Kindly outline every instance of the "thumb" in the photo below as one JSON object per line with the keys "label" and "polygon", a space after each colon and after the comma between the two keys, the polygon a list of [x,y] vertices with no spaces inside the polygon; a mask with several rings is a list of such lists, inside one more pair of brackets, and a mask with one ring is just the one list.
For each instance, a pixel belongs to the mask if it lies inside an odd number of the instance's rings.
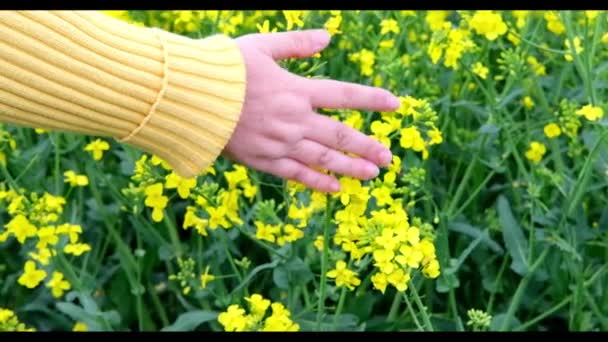
{"label": "thumb", "polygon": [[256,38],[260,44],[260,48],[268,54],[275,60],[293,58],[302,58],[309,57],[322,50],[327,46],[331,38],[328,32],[324,30],[304,30],[302,31],[295,31],[264,34],[259,34]]}

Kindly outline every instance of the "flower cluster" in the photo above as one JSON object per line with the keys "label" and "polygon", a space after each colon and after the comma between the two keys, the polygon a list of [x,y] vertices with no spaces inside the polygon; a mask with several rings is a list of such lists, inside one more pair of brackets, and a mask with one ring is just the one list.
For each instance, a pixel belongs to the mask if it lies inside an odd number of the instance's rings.
{"label": "flower cluster", "polygon": [[4,308],[0,307],[0,332],[32,332],[37,331],[33,328],[28,328],[24,323],[20,322],[15,312],[9,309]]}
{"label": "flower cluster", "polygon": [[0,243],[10,242],[11,237],[22,246],[29,259],[25,261],[22,274],[18,279],[19,284],[30,289],[36,288],[46,279],[46,287],[50,289],[53,296],[58,298],[63,296],[64,292],[71,289],[70,283],[64,279],[64,275],[53,267],[50,259],[60,253],[73,255],[78,257],[91,250],[90,245],[81,241],[80,237],[83,232],[81,225],[66,223],[59,223],[66,202],[65,198],[45,193],[41,195],[33,192],[29,196],[23,195],[24,188],[19,191],[11,190],[0,190],[0,205],[6,206],[8,214],[12,217],[4,226],[4,231],[0,230]]}
{"label": "flower cluster", "polygon": [[299,325],[291,320],[291,314],[281,302],[272,302],[259,294],[254,294],[243,299],[248,303],[249,310],[247,311],[238,304],[230,305],[225,312],[220,313],[218,317],[218,321],[223,327],[225,331],[237,332],[244,331],[288,332],[294,332],[299,330]]}

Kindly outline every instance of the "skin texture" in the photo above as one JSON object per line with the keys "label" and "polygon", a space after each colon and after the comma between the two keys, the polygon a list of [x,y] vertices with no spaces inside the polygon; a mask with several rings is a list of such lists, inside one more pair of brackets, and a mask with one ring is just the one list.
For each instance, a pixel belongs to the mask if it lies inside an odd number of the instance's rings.
{"label": "skin texture", "polygon": [[247,90],[241,117],[230,140],[223,151],[223,155],[233,160],[258,170],[286,179],[293,180],[318,191],[335,192],[340,190],[340,184],[336,178],[318,171],[327,170],[333,173],[365,180],[378,176],[379,167],[387,166],[393,158],[390,150],[374,139],[338,121],[316,112],[316,108],[339,109],[354,109],[376,111],[395,111],[400,105],[397,97],[383,89],[331,80],[314,80],[292,74],[279,66],[276,61],[283,59],[309,57],[322,50],[329,44],[330,36],[324,29],[263,34],[252,34],[239,37],[237,41],[245,60],[247,76]]}

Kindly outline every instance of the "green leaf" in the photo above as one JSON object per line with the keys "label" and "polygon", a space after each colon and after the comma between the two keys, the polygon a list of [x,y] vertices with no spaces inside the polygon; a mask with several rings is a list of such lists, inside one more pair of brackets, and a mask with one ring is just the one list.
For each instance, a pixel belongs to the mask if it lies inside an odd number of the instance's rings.
{"label": "green leaf", "polygon": [[192,311],[181,314],[173,324],[169,326],[162,328],[161,331],[165,332],[188,331],[192,331],[194,330],[203,323],[211,321],[217,319],[218,313],[212,311],[199,310],[195,311]]}
{"label": "green leaf", "polygon": [[104,325],[101,318],[93,314],[86,312],[83,308],[72,303],[66,302],[60,302],[56,304],[57,309],[68,316],[74,321],[78,321],[82,322],[87,325],[90,331],[107,331],[112,329],[105,324]]}
{"label": "green leaf", "polygon": [[436,288],[437,292],[442,293],[446,293],[450,291],[451,289],[458,288],[460,284],[458,277],[455,276],[454,273],[448,273],[450,274],[445,273],[440,276],[437,280],[436,284]]}
{"label": "green leaf", "polygon": [[492,239],[488,235],[487,231],[482,231],[478,228],[465,223],[455,222],[449,224],[447,229],[464,234],[469,236],[473,238],[477,238],[481,237],[481,243],[486,246],[494,252],[502,255],[504,252],[503,248],[496,242]]}
{"label": "green leaf", "polygon": [[289,289],[289,284],[288,273],[287,269],[283,266],[278,266],[280,267],[276,267],[273,271],[273,280],[276,286],[281,289],[285,290]]}
{"label": "green leaf", "polygon": [[508,200],[503,195],[499,195],[497,202],[497,210],[500,224],[502,228],[503,237],[508,251],[512,259],[511,269],[515,272],[523,276],[527,273],[529,267],[528,260],[528,242],[525,237],[512,212]]}
{"label": "green leaf", "polygon": [[310,269],[309,265],[305,263],[302,259],[296,257],[285,264],[286,269],[288,270],[289,280],[290,284],[295,285],[302,285],[307,283],[313,279],[313,274]]}

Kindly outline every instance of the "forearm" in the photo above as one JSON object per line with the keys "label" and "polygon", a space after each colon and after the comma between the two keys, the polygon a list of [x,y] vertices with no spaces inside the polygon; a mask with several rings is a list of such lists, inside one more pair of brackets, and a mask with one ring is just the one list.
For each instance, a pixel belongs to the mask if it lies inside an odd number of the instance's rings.
{"label": "forearm", "polygon": [[232,133],[240,114],[245,92],[245,71],[242,56],[236,44],[228,37],[216,36],[201,40],[194,40],[169,33],[140,28],[94,12],[4,12],[0,14],[0,120],[24,126],[55,129],[116,138],[165,159],[183,176],[190,177],[202,172],[220,153]]}

